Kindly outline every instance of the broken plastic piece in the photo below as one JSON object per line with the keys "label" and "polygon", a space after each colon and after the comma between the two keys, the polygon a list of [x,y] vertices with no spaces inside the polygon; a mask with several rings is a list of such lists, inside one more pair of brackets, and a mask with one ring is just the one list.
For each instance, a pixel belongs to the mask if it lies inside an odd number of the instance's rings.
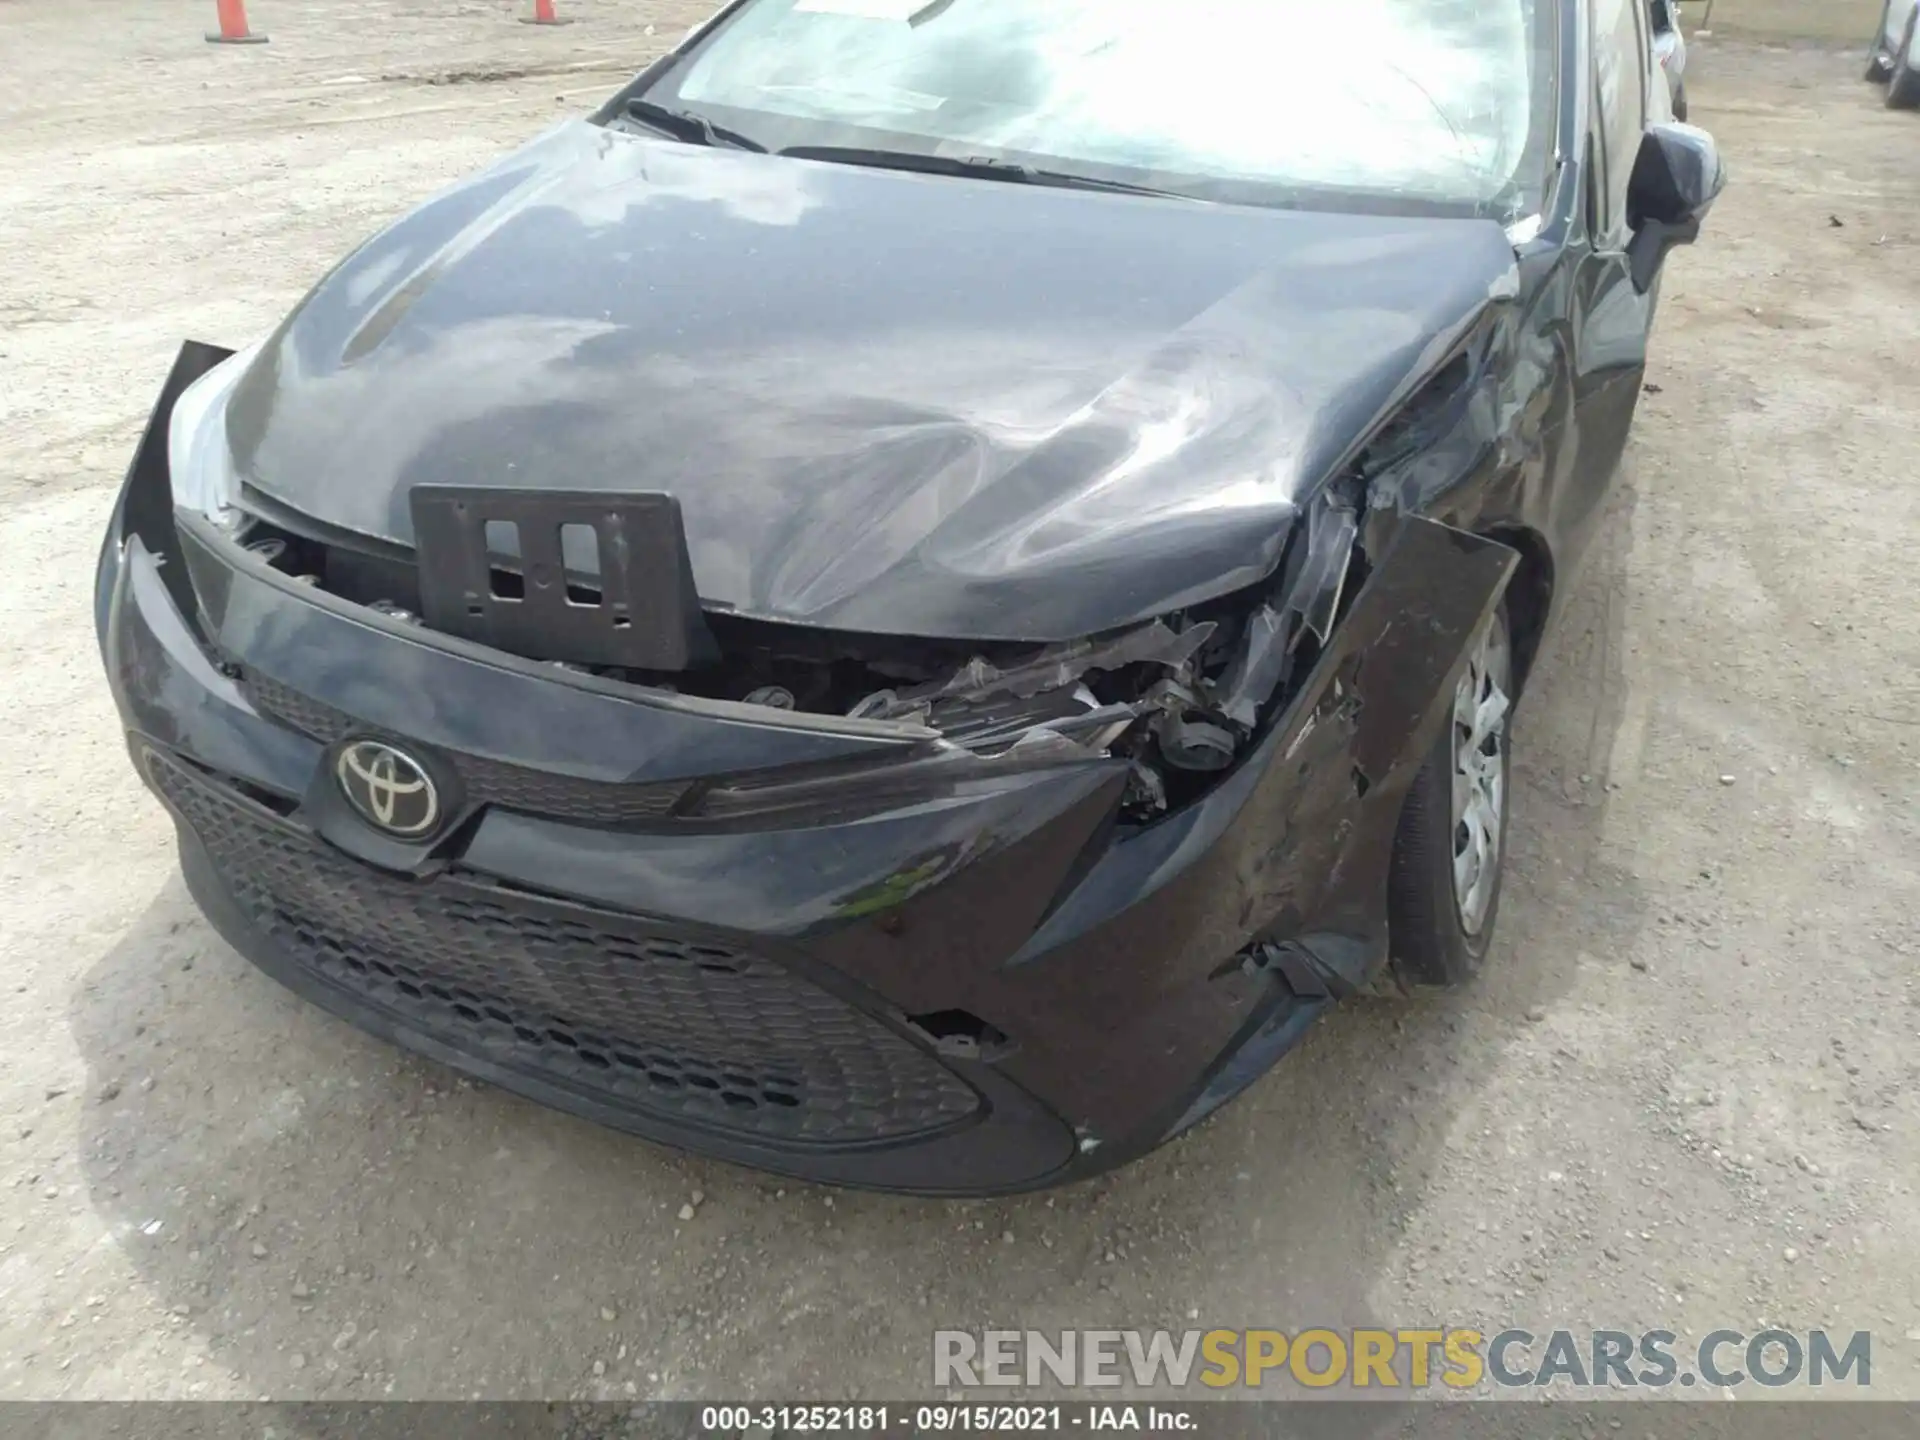
{"label": "broken plastic piece", "polygon": [[848,713],[850,719],[894,719],[911,713],[911,707],[901,707],[897,692],[890,689],[875,692],[863,698]]}
{"label": "broken plastic piece", "polygon": [[1323,499],[1308,515],[1304,556],[1278,606],[1265,604],[1248,618],[1242,649],[1220,688],[1219,713],[1244,730],[1253,730],[1261,710],[1290,673],[1292,653],[1302,635],[1311,632],[1324,645],[1337,616],[1358,535],[1357,511],[1343,500]]}
{"label": "broken plastic piece", "polygon": [[1100,707],[1098,701],[1084,693],[1084,686],[1078,693],[1061,691],[1027,700],[1005,698],[979,704],[951,700],[932,708],[928,725],[956,744],[978,750],[1010,742],[1027,731],[1059,721],[1073,721]]}
{"label": "broken plastic piece", "polygon": [[1211,712],[1191,690],[1170,679],[1156,684],[1145,697],[1149,705],[1160,712],[1152,728],[1163,758],[1178,769],[1211,772],[1229,768],[1237,751],[1237,740],[1229,731],[1211,722]]}
{"label": "broken plastic piece", "polygon": [[1085,743],[1092,749],[1103,750],[1152,707],[1143,703],[1104,705],[1081,714],[1047,722],[1037,728],[1059,734],[1083,737]]}
{"label": "broken plastic piece", "polygon": [[1162,754],[1168,763],[1179,769],[1204,772],[1220,771],[1231,767],[1237,751],[1237,744],[1233,735],[1224,728],[1204,721],[1190,719],[1177,715],[1166,715],[1156,724],[1155,733]]}
{"label": "broken plastic piece", "polygon": [[1152,812],[1161,812],[1167,809],[1167,795],[1164,781],[1158,772],[1147,766],[1136,762],[1132,770],[1124,800],[1127,805],[1142,808]]}
{"label": "broken plastic piece", "polygon": [[1330,633],[1351,564],[1353,546],[1358,532],[1357,515],[1351,506],[1336,500],[1314,507],[1309,522],[1306,560],[1286,605],[1300,610],[1306,627],[1324,644]]}
{"label": "broken plastic piece", "polygon": [[944,684],[902,694],[902,704],[919,699],[953,698],[979,700],[1007,692],[1023,699],[1071,685],[1091,670],[1110,671],[1141,663],[1155,663],[1176,670],[1185,666],[1210,638],[1216,627],[1210,621],[1177,633],[1160,620],[1101,640],[1083,640],[1044,649],[1024,663],[1002,672],[978,656]]}
{"label": "broken plastic piece", "polygon": [[1260,710],[1286,676],[1291,664],[1288,628],[1281,612],[1267,604],[1248,618],[1244,646],[1226,680],[1219,713],[1246,730],[1253,730]]}
{"label": "broken plastic piece", "polygon": [[1102,639],[1076,641],[1043,649],[1019,665],[1003,670],[978,656],[945,681],[901,692],[882,691],[867,697],[850,713],[855,718],[898,719],[944,699],[978,702],[1009,693],[1021,700],[1068,687],[1091,671],[1110,671],[1141,663],[1158,664],[1177,671],[1185,667],[1213,635],[1217,625],[1208,621],[1177,632],[1160,620]]}
{"label": "broken plastic piece", "polygon": [[980,757],[983,763],[1005,761],[1022,764],[1054,760],[1087,759],[1092,753],[1080,742],[1045,726],[1024,732],[1012,745],[990,757]]}
{"label": "broken plastic piece", "polygon": [[[1043,648],[1005,670],[978,656],[944,680],[901,691],[881,690],[865,697],[849,711],[851,718],[896,721],[910,718],[939,732],[950,746],[983,756],[1102,758],[1141,720],[1156,713],[1178,717],[1201,708],[1192,690],[1165,679],[1139,699],[1106,704],[1081,679],[1091,671],[1114,672],[1138,664],[1161,665],[1188,680],[1193,662],[1218,629],[1212,621],[1177,631],[1159,620],[1116,635]],[[1233,740],[1227,735],[1227,759],[1213,761],[1214,736],[1202,734],[1192,741],[1196,769],[1217,769],[1231,762]],[[1176,698],[1163,698],[1170,687]]]}

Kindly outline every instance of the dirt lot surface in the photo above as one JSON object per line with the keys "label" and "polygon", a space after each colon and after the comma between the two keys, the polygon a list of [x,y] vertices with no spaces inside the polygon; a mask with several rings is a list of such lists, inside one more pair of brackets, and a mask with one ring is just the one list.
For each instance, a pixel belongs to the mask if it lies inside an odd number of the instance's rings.
{"label": "dirt lot surface", "polygon": [[1769,48],[1721,29],[1694,47],[1694,117],[1718,132],[1735,177],[1701,245],[1672,261],[1649,388],[1609,529],[1521,715],[1515,851],[1492,974],[1478,991],[1428,1008],[1350,1004],[1242,1101],[1185,1141],[1097,1184],[1004,1203],[938,1204],[832,1193],[684,1159],[451,1079],[299,1004],[217,942],[184,896],[163,811],[132,781],[93,648],[88,599],[96,540],[138,428],[181,337],[241,344],[259,335],[348,247],[429,192],[603,93],[702,12],[702,4],[560,0],[575,26],[534,30],[503,0],[255,0],[266,47],[204,45],[210,3],[0,4],[0,715],[0,975],[0,1397],[903,1396],[924,1390],[934,1326],[1445,1324],[1873,1330],[1875,1393],[1920,1398],[1920,820],[1913,801],[1920,742],[1920,435],[1908,420],[1920,359],[1920,117],[1884,112],[1852,46]]}

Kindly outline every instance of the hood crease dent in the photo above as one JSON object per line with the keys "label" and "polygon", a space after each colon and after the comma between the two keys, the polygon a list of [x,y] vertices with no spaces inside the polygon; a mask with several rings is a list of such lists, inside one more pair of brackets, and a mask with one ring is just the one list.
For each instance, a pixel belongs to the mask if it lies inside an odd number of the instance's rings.
{"label": "hood crease dent", "polygon": [[1459,334],[1509,291],[1514,252],[1496,222],[1251,209],[844,167],[650,140],[574,121],[424,205],[369,242],[318,284],[261,350],[228,404],[228,440],[241,481],[323,523],[410,546],[410,489],[427,484],[671,493],[679,502],[701,603],[750,617],[877,634],[1054,642],[1114,629],[1248,586],[1273,571],[1305,501]]}

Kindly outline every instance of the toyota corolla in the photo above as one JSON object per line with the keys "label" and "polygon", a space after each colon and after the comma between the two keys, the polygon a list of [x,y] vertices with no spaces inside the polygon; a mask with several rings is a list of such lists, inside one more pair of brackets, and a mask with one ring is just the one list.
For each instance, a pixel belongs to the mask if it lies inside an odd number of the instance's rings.
{"label": "toyota corolla", "polygon": [[825,1181],[941,1194],[1057,1184],[1144,1153],[1242,1091],[1343,995],[1458,985],[1483,964],[1501,896],[1513,708],[1600,511],[1635,410],[1664,258],[1695,235],[1722,182],[1712,140],[1672,119],[1642,5],[1631,0],[1049,0],[739,0],[589,116],[562,124],[363,243],[256,346],[182,348],[129,470],[97,573],[99,639],[137,770],[174,816],[187,884],[217,931],[272,976],[352,1023],[504,1088],[664,1143]]}

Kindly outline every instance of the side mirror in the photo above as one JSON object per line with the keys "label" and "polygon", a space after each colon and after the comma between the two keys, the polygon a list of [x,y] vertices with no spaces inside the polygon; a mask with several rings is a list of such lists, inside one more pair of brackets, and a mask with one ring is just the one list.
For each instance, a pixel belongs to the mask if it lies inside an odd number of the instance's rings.
{"label": "side mirror", "polygon": [[1627,251],[1633,283],[1642,294],[1650,288],[1668,251],[1677,245],[1691,243],[1725,183],[1724,170],[1715,141],[1706,131],[1681,122],[1657,124],[1647,128],[1628,183],[1627,219],[1634,232]]}

